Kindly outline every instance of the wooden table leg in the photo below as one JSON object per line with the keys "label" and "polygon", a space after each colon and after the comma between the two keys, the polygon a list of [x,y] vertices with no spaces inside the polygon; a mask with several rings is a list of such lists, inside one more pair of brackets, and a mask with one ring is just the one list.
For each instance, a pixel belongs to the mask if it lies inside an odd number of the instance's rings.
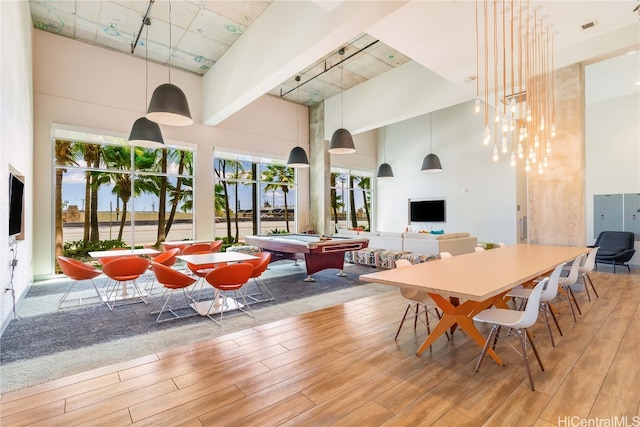
{"label": "wooden table leg", "polygon": [[[506,304],[502,298],[503,294],[484,301],[475,301],[469,300],[457,306],[453,305],[448,299],[436,294],[429,294],[443,312],[443,317],[421,345],[416,354],[420,355],[439,337],[456,324],[470,336],[481,348],[484,347],[485,339],[475,326],[472,319],[474,315],[494,304],[501,308],[507,308]],[[504,365],[502,361],[492,348],[489,348],[486,353],[500,365]]]}

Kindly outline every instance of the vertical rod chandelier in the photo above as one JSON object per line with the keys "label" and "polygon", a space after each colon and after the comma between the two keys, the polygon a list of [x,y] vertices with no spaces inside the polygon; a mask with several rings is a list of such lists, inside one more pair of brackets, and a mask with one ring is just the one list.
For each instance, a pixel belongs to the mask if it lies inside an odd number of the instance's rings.
{"label": "vertical rod chandelier", "polygon": [[[517,160],[524,160],[527,173],[535,164],[540,174],[548,164],[548,156],[551,152],[551,141],[556,135],[555,114],[553,36],[549,34],[550,25],[545,23],[546,16],[538,17],[538,8],[531,10],[529,0],[482,0],[482,12],[479,6],[480,0],[476,0],[475,14],[476,46],[476,99],[473,111],[480,113],[481,85],[484,93],[484,126],[483,145],[493,145],[493,160],[498,161],[501,156],[509,156],[511,166],[515,166]],[[481,68],[480,44],[483,50],[483,71],[482,80],[479,73]],[[490,99],[490,82],[493,87],[493,99]],[[493,70],[493,76],[489,76],[490,66]],[[489,118],[493,112],[493,121]]]}

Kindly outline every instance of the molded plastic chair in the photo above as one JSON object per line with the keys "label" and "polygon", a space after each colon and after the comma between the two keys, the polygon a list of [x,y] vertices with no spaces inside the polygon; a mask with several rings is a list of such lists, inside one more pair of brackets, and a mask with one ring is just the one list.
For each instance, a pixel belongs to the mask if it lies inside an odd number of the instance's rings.
{"label": "molded plastic chair", "polygon": [[[111,261],[103,266],[103,273],[116,282],[111,289],[107,290],[107,299],[106,304],[112,311],[118,298],[123,299],[128,299],[130,295],[125,285],[129,282],[133,284],[135,291],[133,298],[138,298],[146,304],[147,302],[145,295],[139,287],[136,280],[147,271],[149,264],[149,260],[139,257],[127,256]],[[119,292],[121,288],[122,292]]]}
{"label": "molded plastic chair", "polygon": [[210,244],[211,249],[209,250],[212,252],[219,252],[222,247],[223,241],[221,240],[216,240]]}
{"label": "molded plastic chair", "polygon": [[[67,299],[68,296],[77,283],[84,280],[90,280],[97,295],[101,303],[101,295],[93,280],[96,277],[103,273],[99,269],[74,259],[62,256],[57,256],[58,265],[59,265],[63,273],[73,281],[67,290],[60,299],[59,302],[58,309],[60,309],[62,305]],[[82,298],[78,298],[79,303],[82,303]]]}
{"label": "molded plastic chair", "polygon": [[588,287],[590,285],[597,299],[599,297],[597,292],[591,279],[588,273],[595,269],[595,262],[599,248],[600,247],[593,247],[585,259],[583,264],[579,266],[579,271],[578,269],[579,276],[586,290],[589,301],[591,301],[590,293]]}
{"label": "molded plastic chair", "polygon": [[[202,290],[204,284],[203,280],[205,276],[216,268],[226,265],[226,263],[222,263],[194,264],[187,261],[187,267],[190,272],[194,275],[198,277],[196,284],[193,289],[192,294],[198,286],[198,283],[200,283],[200,290]],[[190,255],[204,254],[211,253],[209,250],[205,251],[192,253]]]}
{"label": "molded plastic chair", "polygon": [[[108,263],[114,260],[119,259],[122,257],[118,255],[119,256],[107,257],[102,257],[98,258],[98,260],[102,268],[103,267]],[[103,289],[108,289],[108,286],[111,280],[112,279],[108,278],[107,279],[103,285]],[[113,248],[109,249],[106,250],[110,251],[114,251],[121,250],[124,248]]]}
{"label": "molded plastic chair", "polygon": [[505,309],[499,309],[493,308],[484,310],[476,315],[473,320],[477,322],[488,323],[493,324],[475,368],[477,373],[489,347],[491,342],[494,350],[499,337],[499,333],[502,326],[507,327],[519,337],[522,348],[522,355],[524,359],[532,390],[535,391],[533,379],[530,368],[527,353],[527,337],[542,371],[545,371],[531,336],[527,328],[531,327],[537,320],[541,294],[547,285],[549,278],[545,278],[534,287],[529,297],[524,311]]}
{"label": "molded plastic chair", "polygon": [[[400,288],[400,292],[405,299],[409,300],[408,304],[394,339],[396,341],[410,310],[412,311],[410,316],[414,318],[414,332],[416,328],[418,319],[426,326],[429,335],[431,332],[429,317],[431,315],[439,320],[441,316],[437,305],[427,293],[405,288]],[[396,268],[404,268],[410,266],[411,264],[408,260],[404,259],[395,260]],[[425,320],[422,320],[421,316],[424,312]],[[446,334],[448,339],[449,337],[448,332]]]}
{"label": "molded plastic chair", "polygon": [[[177,260],[177,256],[180,252],[180,248],[173,248],[160,254],[153,258],[153,262],[169,267],[173,266]],[[149,281],[145,287],[145,290],[148,290],[149,294],[151,294],[153,290],[153,286],[155,282],[155,275]],[[149,266],[149,270],[152,270],[152,266]]]}
{"label": "molded plastic chair", "polygon": [[[543,319],[547,327],[553,348],[555,344],[548,317],[548,313],[550,313],[561,336],[563,336],[562,332],[556,317],[551,307],[550,302],[557,296],[560,276],[566,264],[563,263],[555,268],[549,278],[548,283],[540,298],[540,310],[543,316]],[[512,290],[506,295],[510,297],[523,299],[520,309],[524,306],[524,304],[531,294],[534,289],[518,287]]]}
{"label": "molded plastic chair", "polygon": [[196,243],[185,248],[182,252],[183,255],[189,255],[199,253],[212,252],[212,247],[210,243]]}
{"label": "molded plastic chair", "polygon": [[[242,292],[238,292],[245,283],[250,279],[254,269],[253,265],[246,263],[231,264],[213,269],[205,278],[206,281],[218,290],[207,312],[207,316],[216,324],[221,325],[224,312],[237,309],[251,317],[255,317]],[[219,310],[220,315],[219,320],[214,319],[213,314]],[[234,298],[227,297],[226,293],[233,290]],[[238,298],[242,298],[242,303],[239,302]]]}
{"label": "molded plastic chair", "polygon": [[578,280],[579,268],[583,261],[585,254],[582,254],[575,259],[572,264],[569,273],[567,277],[561,277],[559,280],[559,286],[562,290],[562,292],[567,299],[575,321],[577,321],[575,313],[573,306],[575,304],[577,310],[582,316],[581,310],[578,304],[572,289],[571,286],[575,284]]}
{"label": "molded plastic chair", "polygon": [[[253,265],[254,269],[251,277],[255,282],[259,292],[255,294],[246,294],[246,296],[256,302],[274,301],[275,297],[263,281],[261,280],[261,276],[268,267],[271,259],[271,252],[261,252],[256,255],[259,259],[251,260],[247,260],[242,262]],[[261,295],[265,295],[265,293],[269,296],[263,299],[257,299],[256,296]],[[262,287],[264,288],[265,292],[262,291]]]}
{"label": "molded plastic chair", "polygon": [[177,248],[179,249],[179,254],[182,254],[182,251],[189,245],[186,243],[176,243],[172,244],[166,243],[163,242],[162,244],[165,251],[168,251],[172,249]]}
{"label": "molded plastic chair", "polygon": [[[190,317],[198,314],[196,311],[185,315],[179,315],[176,311],[181,309],[190,308],[190,302],[195,303],[185,289],[197,281],[194,278],[163,264],[152,262],[151,267],[156,279],[164,286],[165,290],[160,297],[151,308],[150,314],[158,314],[155,322],[159,323],[180,318]],[[181,290],[185,301],[185,306],[177,308],[171,306],[167,307],[175,290]],[[172,317],[161,319],[164,312],[170,312]],[[162,303],[160,310],[155,310]],[[173,249],[178,251],[178,248]]]}

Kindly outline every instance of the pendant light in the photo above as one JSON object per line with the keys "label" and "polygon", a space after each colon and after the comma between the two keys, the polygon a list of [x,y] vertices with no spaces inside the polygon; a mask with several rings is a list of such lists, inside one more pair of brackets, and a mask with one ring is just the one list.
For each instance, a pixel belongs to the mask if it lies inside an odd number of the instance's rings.
{"label": "pendant light", "polygon": [[430,173],[441,172],[442,168],[440,160],[437,155],[432,153],[432,122],[431,117],[432,113],[429,113],[430,135],[430,153],[424,158],[421,169],[423,172]]}
{"label": "pendant light", "polygon": [[171,51],[172,47],[171,36],[171,3],[169,0],[169,58],[168,62],[169,74],[169,83],[162,84],[154,90],[147,112],[146,117],[150,120],[162,124],[174,126],[185,126],[193,124],[189,106],[184,92],[178,87],[170,83],[171,63]]}
{"label": "pendant light", "polygon": [[383,156],[384,162],[379,166],[376,177],[380,179],[386,179],[394,177],[391,165],[386,162],[386,134],[385,127],[383,127]]}
{"label": "pendant light", "polygon": [[[341,66],[341,90],[340,94],[342,127],[334,132],[332,136],[330,146],[328,152],[332,154],[350,154],[356,151],[352,135],[348,130],[344,129],[344,115],[343,92],[343,75],[344,65]],[[344,49],[340,49],[338,53],[343,56],[345,52]]]}
{"label": "pendant light", "polygon": [[[160,127],[157,123],[150,120],[143,116],[136,120],[132,126],[128,141],[129,145],[150,148],[159,148],[164,146],[164,142]],[[146,27],[145,48],[145,105],[148,98],[147,87],[148,89],[148,49],[147,45],[148,41],[148,28],[151,23],[150,19],[148,16],[153,0],[150,3],[147,13],[143,19],[143,23]]]}
{"label": "pendant light", "polygon": [[307,155],[304,149],[298,145],[299,125],[298,114],[299,100],[299,95],[298,91],[300,79],[299,75],[294,78],[297,83],[296,92],[296,145],[290,152],[287,162],[287,167],[298,168],[304,168],[309,167],[309,163]]}

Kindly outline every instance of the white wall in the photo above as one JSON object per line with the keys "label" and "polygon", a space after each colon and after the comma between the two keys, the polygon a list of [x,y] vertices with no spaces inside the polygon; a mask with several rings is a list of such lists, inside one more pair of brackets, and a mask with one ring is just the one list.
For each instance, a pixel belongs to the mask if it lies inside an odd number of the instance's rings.
{"label": "white wall", "polygon": [[0,312],[2,332],[12,317],[12,292],[4,292],[10,283],[9,260],[13,258],[8,239],[8,175],[11,170],[25,176],[24,211],[24,239],[11,248],[17,251],[17,264],[13,278],[13,286],[17,300],[23,296],[32,280],[32,258],[34,233],[32,227],[34,207],[33,202],[32,158],[33,152],[33,116],[31,58],[32,28],[28,2],[20,1],[1,1],[0,6],[0,62],[2,66],[0,70],[0,204],[0,271]]}
{"label": "white wall", "polygon": [[[429,153],[429,114],[386,126],[386,160],[393,168],[394,178],[390,180],[377,180],[376,227],[378,231],[403,231],[408,225],[408,198],[446,198],[447,219],[446,223],[414,224],[413,229],[430,226],[434,229],[443,229],[447,232],[469,232],[480,241],[516,243],[517,235],[516,172],[505,159],[495,164],[491,159],[492,155],[491,148],[482,145],[483,116],[474,114],[472,101],[433,112],[432,123],[433,152],[439,156],[444,171],[434,174],[424,173],[420,170],[423,158]],[[382,143],[380,139],[378,158],[383,160]]]}
{"label": "white wall", "polygon": [[[115,136],[127,136],[134,121],[145,113],[145,62],[135,57],[93,46],[41,31],[34,31],[34,54],[35,156],[36,208],[39,214],[34,223],[35,232],[39,237],[34,243],[34,275],[38,278],[52,274],[54,265],[52,182],[53,178],[51,128],[52,124],[75,126]],[[257,155],[286,160],[289,152],[297,143],[296,132],[298,128],[299,144],[308,151],[308,113],[306,108],[269,96],[262,97],[216,127],[202,125],[202,79],[198,76],[172,69],[171,82],[179,86],[187,96],[195,124],[187,127],[161,126],[165,140],[177,145],[185,143],[197,146],[195,220],[196,238],[212,238],[214,229],[212,181],[213,149]],[[308,218],[308,170],[300,170],[299,178],[298,204],[303,208],[296,211],[301,218]],[[149,62],[149,97],[155,87],[166,81],[168,74],[167,68]]]}

